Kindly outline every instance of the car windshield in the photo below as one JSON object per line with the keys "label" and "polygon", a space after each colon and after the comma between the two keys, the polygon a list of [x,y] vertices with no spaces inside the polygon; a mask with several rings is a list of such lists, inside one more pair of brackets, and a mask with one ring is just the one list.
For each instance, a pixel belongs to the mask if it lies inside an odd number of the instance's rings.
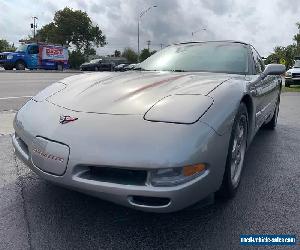
{"label": "car windshield", "polygon": [[27,50],[28,45],[20,45],[16,50],[16,52],[26,52]]}
{"label": "car windshield", "polygon": [[144,70],[157,71],[202,72],[216,72],[240,74],[247,74],[248,70],[248,50],[246,45],[240,43],[226,42],[206,42],[202,43],[194,43],[174,45],[166,48],[156,53],[141,63],[139,69]]}
{"label": "car windshield", "polygon": [[294,68],[300,68],[300,60],[296,60],[294,66]]}

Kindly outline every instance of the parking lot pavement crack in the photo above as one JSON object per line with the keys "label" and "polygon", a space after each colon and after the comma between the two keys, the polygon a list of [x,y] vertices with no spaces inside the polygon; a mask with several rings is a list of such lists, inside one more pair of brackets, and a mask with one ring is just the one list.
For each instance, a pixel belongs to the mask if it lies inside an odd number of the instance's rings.
{"label": "parking lot pavement crack", "polygon": [[28,234],[27,237],[28,241],[29,249],[33,249],[32,247],[31,234],[29,218],[28,212],[26,206],[26,202],[24,192],[24,180],[20,172],[19,166],[17,160],[15,153],[14,156],[14,161],[17,172],[17,180],[16,185],[20,188],[20,192],[22,201],[22,205],[24,214],[24,219],[25,221]]}

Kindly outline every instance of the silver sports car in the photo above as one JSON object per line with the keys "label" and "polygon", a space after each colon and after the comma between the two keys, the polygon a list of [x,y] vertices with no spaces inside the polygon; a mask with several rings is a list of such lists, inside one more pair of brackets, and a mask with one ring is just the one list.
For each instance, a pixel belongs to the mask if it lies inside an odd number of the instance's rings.
{"label": "silver sports car", "polygon": [[16,115],[14,123],[15,133],[12,140],[17,155],[38,175],[54,183],[133,208],[154,212],[171,212],[185,208],[217,192],[228,198],[233,197],[240,183],[245,153],[260,126],[275,129],[279,108],[282,79],[280,75],[285,72],[285,66],[276,64],[265,65],[257,52],[250,44],[234,41],[215,41],[213,42],[196,42],[175,44],[158,52],[143,62],[133,71],[122,73],[114,72],[81,74],[69,77],[51,85],[27,102]]}

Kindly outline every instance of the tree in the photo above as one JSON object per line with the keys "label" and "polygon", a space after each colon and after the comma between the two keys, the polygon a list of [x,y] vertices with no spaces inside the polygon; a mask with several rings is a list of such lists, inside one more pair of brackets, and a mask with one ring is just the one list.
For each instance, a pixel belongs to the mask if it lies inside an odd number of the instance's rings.
{"label": "tree", "polygon": [[150,49],[146,49],[146,48],[142,50],[140,56],[140,60],[141,62],[148,58],[150,55],[151,57],[151,54],[149,50]]}
{"label": "tree", "polygon": [[283,59],[285,60],[285,66],[288,68],[292,67],[294,64],[294,60],[296,56],[300,56],[300,22],[299,22],[295,24],[298,27],[299,33],[294,35],[293,39],[296,43],[289,45],[285,47],[281,46],[278,46],[274,48],[274,52],[270,55],[269,55],[265,61],[266,64],[273,63],[280,63],[280,60]]}
{"label": "tree", "polygon": [[283,59],[285,60],[285,65],[288,69],[289,68],[294,65],[294,59],[297,54],[297,48],[296,44],[294,44],[290,45],[286,46],[288,47],[278,46],[274,48],[274,52],[270,55],[269,55],[265,61],[266,64],[273,63],[280,63],[280,60]]}
{"label": "tree", "polygon": [[149,53],[152,55],[156,53],[158,51],[154,50]]}
{"label": "tree", "polygon": [[86,61],[86,57],[82,52],[78,50],[74,50],[74,51],[69,52],[69,60],[70,68],[79,69],[80,65],[84,63]]}
{"label": "tree", "polygon": [[137,54],[133,49],[129,48],[125,48],[122,54],[122,57],[125,57],[128,61],[130,63],[136,63],[138,59],[138,55]]}
{"label": "tree", "polygon": [[85,54],[90,51],[91,48],[94,47],[104,46],[106,43],[106,37],[102,33],[98,25],[94,25],[91,20],[87,13],[80,10],[74,10],[66,7],[62,10],[60,10],[55,13],[54,18],[52,22],[44,26],[39,30],[38,29],[36,39],[44,42],[55,43],[65,45],[74,45],[77,51],[78,49]]}
{"label": "tree", "polygon": [[15,46],[13,45],[15,44],[10,44],[7,40],[3,39],[0,39],[0,52],[12,52],[16,50]]}
{"label": "tree", "polygon": [[115,50],[114,53],[115,58],[116,57],[120,57],[121,56],[121,52],[119,50]]}

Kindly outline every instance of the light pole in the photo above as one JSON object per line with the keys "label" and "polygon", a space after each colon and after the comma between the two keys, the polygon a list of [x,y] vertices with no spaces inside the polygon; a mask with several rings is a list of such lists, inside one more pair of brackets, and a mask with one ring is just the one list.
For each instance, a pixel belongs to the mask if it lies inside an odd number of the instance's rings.
{"label": "light pole", "polygon": [[192,32],[192,37],[194,37],[194,33],[195,34],[201,31],[206,31],[206,28],[202,28],[196,31]]}
{"label": "light pole", "polygon": [[140,13],[138,19],[138,62],[140,62],[140,21],[143,15],[145,14],[153,8],[156,8],[157,6],[158,5],[154,5],[152,6],[151,6]]}
{"label": "light pole", "polygon": [[37,25],[36,20],[37,20],[39,19],[35,16],[31,18],[33,18],[33,23],[31,23],[31,28],[33,28],[33,38],[35,39]]}

